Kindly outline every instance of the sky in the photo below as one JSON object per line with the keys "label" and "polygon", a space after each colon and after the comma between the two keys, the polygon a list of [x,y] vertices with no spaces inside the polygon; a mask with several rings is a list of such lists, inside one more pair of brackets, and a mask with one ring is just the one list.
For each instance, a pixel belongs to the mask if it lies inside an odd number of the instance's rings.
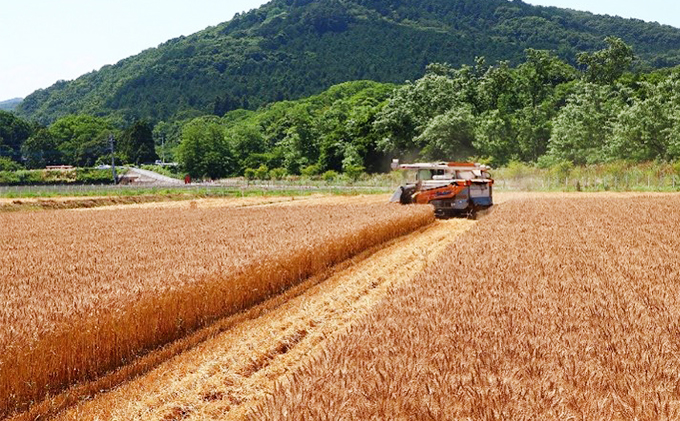
{"label": "sky", "polygon": [[47,88],[59,80],[70,80],[108,64],[114,64],[123,59],[182,35],[187,35],[232,19],[235,13],[247,11],[265,4],[268,0],[0,0],[0,101],[25,96],[40,88]]}
{"label": "sky", "polygon": [[650,22],[656,22],[680,28],[680,3],[676,0],[562,0],[523,0],[527,3],[535,5],[548,6],[553,6],[591,12],[597,14],[604,14],[629,18],[634,18],[644,20]]}
{"label": "sky", "polygon": [[[0,101],[25,96],[40,88],[47,88],[59,80],[70,80],[108,64],[112,64],[181,35],[188,35],[229,20],[237,13],[255,9],[268,0],[28,0],[0,0]],[[527,0],[529,4],[563,7],[625,17],[633,17],[680,27],[680,2],[672,0]]]}

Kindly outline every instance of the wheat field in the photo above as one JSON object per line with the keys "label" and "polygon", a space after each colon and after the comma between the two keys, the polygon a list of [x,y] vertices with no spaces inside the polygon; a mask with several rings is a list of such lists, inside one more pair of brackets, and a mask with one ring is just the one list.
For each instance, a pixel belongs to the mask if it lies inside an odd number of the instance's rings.
{"label": "wheat field", "polygon": [[[235,316],[237,322],[190,349],[167,360],[154,369],[108,392],[80,402],[53,418],[60,421],[101,420],[158,421],[174,419],[195,420],[239,420],[268,393],[272,391],[276,380],[293,370],[327,340],[372,310],[390,290],[408,282],[430,262],[434,261],[456,236],[473,226],[476,222],[464,219],[454,219],[435,223],[367,250],[332,268],[329,276],[311,278],[271,300]],[[31,412],[12,421],[31,420],[43,412],[34,407]],[[229,319],[223,319],[200,332],[224,323]],[[59,402],[58,397],[49,403]]]}
{"label": "wheat field", "polygon": [[520,200],[508,201],[456,240],[442,257],[412,283],[394,291],[377,308],[343,334],[328,341],[320,352],[278,383],[267,399],[250,413],[249,420],[293,420],[467,420],[641,420],[680,419],[680,197],[671,195],[650,197]]}
{"label": "wheat field", "polygon": [[129,362],[148,351],[178,338],[221,317],[236,313],[281,292],[295,283],[367,248],[431,223],[433,216],[430,207],[403,207],[395,205],[321,205],[296,208],[291,207],[103,210],[95,212],[60,211],[0,214],[0,399],[0,417],[8,415],[78,382],[87,381]]}

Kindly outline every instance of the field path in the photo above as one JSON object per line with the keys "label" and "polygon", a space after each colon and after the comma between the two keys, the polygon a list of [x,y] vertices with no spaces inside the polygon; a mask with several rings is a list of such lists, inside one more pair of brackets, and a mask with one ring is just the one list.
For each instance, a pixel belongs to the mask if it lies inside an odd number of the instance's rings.
{"label": "field path", "polygon": [[145,203],[125,204],[97,207],[76,209],[76,211],[92,211],[118,209],[156,209],[209,208],[265,206],[299,206],[351,204],[388,203],[390,195],[376,194],[354,195],[311,194],[313,195],[289,196],[257,196],[189,199],[182,200],[149,202]]}
{"label": "field path", "polygon": [[348,329],[354,320],[363,316],[392,291],[418,274],[446,248],[461,233],[471,228],[476,223],[468,220],[439,221],[419,231],[392,241],[377,249],[371,250],[345,263],[343,267],[327,279],[314,279],[259,307],[237,317],[244,319],[229,329],[166,362],[147,374],[70,409],[56,418],[63,420],[111,419],[116,420],[239,419],[268,393],[272,392],[276,381],[322,348],[322,344],[330,337]]}
{"label": "field path", "polygon": [[133,196],[96,196],[70,197],[4,198],[0,197],[0,212],[32,211],[43,210],[72,210],[83,211],[139,208],[143,209],[166,208],[178,209],[186,208],[244,207],[280,204],[284,206],[294,206],[320,204],[339,204],[352,203],[356,204],[375,203],[387,203],[390,196],[382,194],[350,195],[336,195],[319,193],[310,195],[288,196],[269,195],[236,197],[200,198],[184,194],[155,195],[151,194]]}

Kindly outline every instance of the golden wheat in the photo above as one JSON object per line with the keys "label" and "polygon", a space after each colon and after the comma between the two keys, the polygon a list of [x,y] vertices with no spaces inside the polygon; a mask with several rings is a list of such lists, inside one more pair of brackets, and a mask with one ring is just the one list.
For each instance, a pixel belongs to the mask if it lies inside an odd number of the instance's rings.
{"label": "golden wheat", "polygon": [[676,196],[619,198],[599,197],[565,200],[527,200],[507,202],[452,244],[443,257],[413,283],[393,292],[380,306],[347,333],[328,342],[323,351],[285,379],[264,403],[251,413],[250,419],[325,420],[373,419],[407,420],[432,419],[538,420],[553,419],[595,420],[680,419],[680,198]]}
{"label": "golden wheat", "polygon": [[[238,420],[272,388],[276,380],[293,370],[323,343],[369,311],[384,298],[386,292],[400,284],[408,282],[447,247],[455,237],[476,223],[470,220],[456,219],[437,223],[371,248],[317,276],[308,279],[267,302],[234,316],[222,319],[188,338],[198,335],[208,339],[184,353],[164,362],[154,369],[112,391],[78,403],[53,419],[62,421],[103,420],[168,420],[180,414],[186,419],[209,420]],[[50,414],[60,406],[60,397],[54,397],[12,421],[26,421]],[[214,334],[203,335],[221,326],[227,327]],[[67,393],[72,396],[87,395],[70,389]],[[103,385],[89,389],[96,391],[110,388]],[[140,360],[148,360],[156,351]],[[172,347],[186,339],[172,343]]]}
{"label": "golden wheat", "polygon": [[242,310],[278,293],[299,281],[380,242],[413,230],[433,221],[431,208],[381,205],[350,206],[311,206],[297,209],[280,207],[241,209],[140,209],[87,212],[62,211],[0,215],[0,389],[0,416],[9,414],[77,382],[90,380],[160,345],[165,344],[215,320]]}

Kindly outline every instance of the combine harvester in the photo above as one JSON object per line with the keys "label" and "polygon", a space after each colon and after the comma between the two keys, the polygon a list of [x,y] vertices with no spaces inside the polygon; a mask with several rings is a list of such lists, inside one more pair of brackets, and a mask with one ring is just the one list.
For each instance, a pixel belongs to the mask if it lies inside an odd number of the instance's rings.
{"label": "combine harvester", "polygon": [[445,218],[456,216],[475,218],[478,211],[485,210],[493,205],[492,192],[494,181],[490,176],[488,166],[474,163],[447,162],[406,164],[400,165],[398,160],[394,160],[391,167],[395,170],[406,170],[416,172],[415,181],[397,189],[390,201],[405,204],[430,204],[434,206],[436,217]]}

